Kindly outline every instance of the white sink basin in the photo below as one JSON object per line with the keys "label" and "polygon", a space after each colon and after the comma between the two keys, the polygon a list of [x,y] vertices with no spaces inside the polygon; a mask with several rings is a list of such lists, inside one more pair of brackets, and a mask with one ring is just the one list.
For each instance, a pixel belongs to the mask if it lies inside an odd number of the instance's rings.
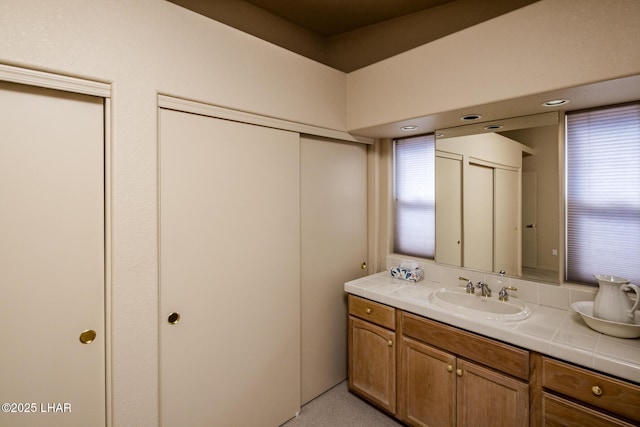
{"label": "white sink basin", "polygon": [[462,290],[458,290],[446,288],[442,288],[429,295],[430,302],[440,307],[473,317],[503,321],[514,321],[523,320],[529,317],[531,313],[531,309],[524,303],[510,296],[508,301],[499,301],[498,296],[484,297],[478,294],[469,294]]}

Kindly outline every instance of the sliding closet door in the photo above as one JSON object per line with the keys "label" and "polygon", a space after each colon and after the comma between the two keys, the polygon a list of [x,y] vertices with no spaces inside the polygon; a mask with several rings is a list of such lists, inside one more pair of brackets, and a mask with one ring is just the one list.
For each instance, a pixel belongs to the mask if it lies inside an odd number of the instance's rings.
{"label": "sliding closet door", "polygon": [[61,426],[105,426],[105,421],[104,190],[104,112],[102,98],[0,82],[0,404],[0,426]]}
{"label": "sliding closet door", "polygon": [[465,267],[487,271],[493,271],[494,206],[494,168],[470,163],[464,178],[463,202],[464,210],[463,214],[464,218],[463,222],[464,226],[463,261]]}
{"label": "sliding closet door", "polygon": [[498,272],[504,270],[509,274],[522,275],[521,262],[521,236],[520,232],[521,210],[521,180],[519,171],[495,168],[494,173],[495,182],[494,187],[494,262],[493,271]]}
{"label": "sliding closet door", "polygon": [[294,416],[300,405],[300,291],[299,134],[165,109],[160,109],[159,177],[160,193],[160,349],[161,419],[164,427],[192,426],[277,426]]}
{"label": "sliding closet door", "polygon": [[302,402],[305,403],[347,378],[347,307],[343,283],[367,275],[366,267],[362,268],[367,256],[367,147],[362,144],[341,142],[306,136],[301,138],[302,281],[301,285],[302,347],[301,351],[302,377]]}

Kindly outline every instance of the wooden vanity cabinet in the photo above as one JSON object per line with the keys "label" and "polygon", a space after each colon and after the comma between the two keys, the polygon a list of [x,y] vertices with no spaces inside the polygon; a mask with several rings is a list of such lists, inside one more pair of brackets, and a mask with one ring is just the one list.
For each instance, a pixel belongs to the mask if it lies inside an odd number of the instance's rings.
{"label": "wooden vanity cabinet", "polygon": [[587,425],[591,427],[608,426],[640,426],[640,386],[613,378],[546,357],[542,357],[542,368],[540,373],[542,389],[542,410],[543,426],[554,426],[582,427]]}
{"label": "wooden vanity cabinet", "polygon": [[509,427],[521,426],[582,427],[640,426],[640,385],[618,379],[510,345],[349,294],[349,389],[410,426],[442,427],[446,426]]}
{"label": "wooden vanity cabinet", "polygon": [[392,414],[396,413],[396,354],[395,309],[360,297],[349,295],[348,302],[349,309],[348,344],[349,389],[374,404]]}
{"label": "wooden vanity cabinet", "polygon": [[[528,352],[404,312],[401,314],[402,346],[398,374],[398,417],[408,425],[433,427],[446,426],[484,426],[491,427],[502,426],[509,427],[529,425]],[[494,369],[469,361],[467,357],[473,360],[489,360]],[[510,375],[500,368],[504,363]],[[518,378],[511,376],[515,372]]]}

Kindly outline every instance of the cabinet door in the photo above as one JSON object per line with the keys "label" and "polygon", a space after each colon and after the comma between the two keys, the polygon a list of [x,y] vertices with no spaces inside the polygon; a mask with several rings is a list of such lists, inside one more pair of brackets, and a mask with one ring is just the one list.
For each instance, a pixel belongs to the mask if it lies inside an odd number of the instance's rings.
{"label": "cabinet door", "polygon": [[181,112],[160,109],[160,380],[162,426],[278,426],[296,414],[300,405],[300,305],[299,134]]}
{"label": "cabinet door", "polygon": [[398,407],[399,417],[405,422],[414,426],[442,427],[455,425],[455,405],[456,393],[455,356],[403,336],[402,345],[402,353],[399,371]]}
{"label": "cabinet door", "polygon": [[458,359],[457,373],[458,377],[457,390],[457,426],[488,427],[524,427],[529,425],[528,412],[529,414],[528,384],[467,361]]}
{"label": "cabinet door", "polygon": [[367,147],[362,144],[341,142],[304,136],[301,140],[301,358],[301,391],[302,403],[306,403],[345,379],[347,375],[347,307],[343,283],[363,276],[368,272],[362,268],[367,256]]}
{"label": "cabinet door", "polygon": [[[104,237],[104,111],[102,98],[0,82],[0,325],[0,400],[3,410],[0,414],[0,426],[100,426],[105,424]],[[84,330],[95,331],[95,339],[89,341],[91,331],[84,335],[84,345],[79,338]]]}
{"label": "cabinet door", "polygon": [[350,316],[349,321],[349,386],[351,390],[356,392],[382,408],[394,414],[396,407],[396,365],[395,332],[376,326],[372,324]]}

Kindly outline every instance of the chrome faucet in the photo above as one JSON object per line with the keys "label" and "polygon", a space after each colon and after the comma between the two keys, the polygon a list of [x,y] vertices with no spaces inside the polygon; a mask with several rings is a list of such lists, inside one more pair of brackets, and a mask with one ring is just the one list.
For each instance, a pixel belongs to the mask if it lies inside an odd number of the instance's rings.
{"label": "chrome faucet", "polygon": [[484,297],[491,297],[492,293],[491,289],[488,286],[488,285],[481,281],[475,286],[480,289],[481,289],[481,295]]}
{"label": "chrome faucet", "polygon": [[499,300],[502,301],[508,301],[508,298],[509,296],[506,290],[517,291],[517,288],[513,287],[503,287],[499,292]]}
{"label": "chrome faucet", "polygon": [[467,283],[466,286],[466,293],[472,294],[476,293],[475,292],[474,286],[472,281],[468,279],[463,277],[459,277],[459,280],[468,282]]}

